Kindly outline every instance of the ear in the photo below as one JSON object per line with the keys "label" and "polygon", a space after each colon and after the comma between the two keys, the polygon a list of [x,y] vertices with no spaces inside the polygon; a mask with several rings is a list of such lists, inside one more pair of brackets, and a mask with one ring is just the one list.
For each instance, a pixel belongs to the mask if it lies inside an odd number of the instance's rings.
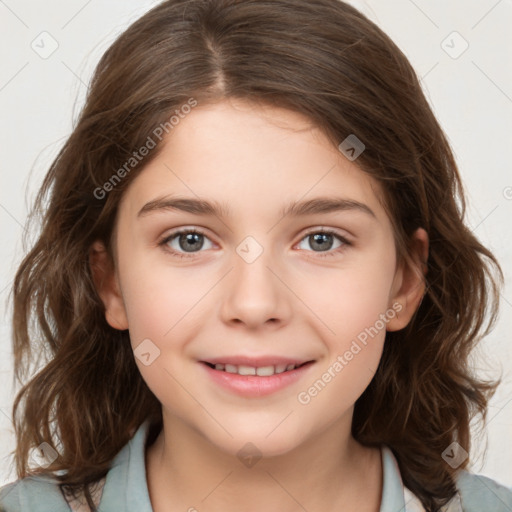
{"label": "ear", "polygon": [[407,326],[420,304],[425,292],[425,277],[427,270],[427,263],[429,247],[429,242],[428,235],[424,229],[418,228],[412,236],[412,248],[410,256],[410,261],[403,261],[398,267],[395,274],[390,301],[390,307],[394,304],[393,308],[397,312],[396,316],[388,321],[387,326],[387,331],[397,331]]}
{"label": "ear", "polygon": [[103,243],[99,241],[95,241],[91,246],[89,252],[89,263],[94,283],[97,291],[105,307],[105,316],[108,323],[111,327],[120,330],[124,330],[128,329],[128,324],[126,312],[119,285],[118,279],[115,271],[111,263],[108,252]]}

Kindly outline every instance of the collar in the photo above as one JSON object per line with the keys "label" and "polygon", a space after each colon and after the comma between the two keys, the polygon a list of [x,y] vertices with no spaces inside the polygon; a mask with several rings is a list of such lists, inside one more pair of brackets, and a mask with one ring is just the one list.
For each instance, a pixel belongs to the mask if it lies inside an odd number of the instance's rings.
{"label": "collar", "polygon": [[[106,510],[123,510],[127,512],[153,512],[151,505],[147,483],[145,461],[145,450],[150,424],[148,419],[138,429],[131,440],[122,449],[114,459],[111,469],[107,474],[101,500],[101,509]],[[421,502],[412,492],[403,485],[397,461],[389,447],[382,444],[381,448],[383,475],[383,487],[381,503],[379,512],[424,512]],[[449,504],[441,509],[447,512],[462,512],[458,495],[456,495]]]}

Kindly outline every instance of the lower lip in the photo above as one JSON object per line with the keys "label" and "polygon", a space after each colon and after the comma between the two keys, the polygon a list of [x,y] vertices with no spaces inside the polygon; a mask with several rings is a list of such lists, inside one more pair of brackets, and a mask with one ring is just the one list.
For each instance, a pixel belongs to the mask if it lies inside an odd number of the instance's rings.
{"label": "lower lip", "polygon": [[309,369],[313,365],[312,361],[302,366],[293,370],[284,372],[270,376],[257,376],[251,375],[247,376],[243,376],[236,373],[231,373],[214,369],[203,363],[200,363],[205,369],[214,382],[226,389],[236,394],[246,397],[261,397],[269,395],[278,391],[298,381]]}

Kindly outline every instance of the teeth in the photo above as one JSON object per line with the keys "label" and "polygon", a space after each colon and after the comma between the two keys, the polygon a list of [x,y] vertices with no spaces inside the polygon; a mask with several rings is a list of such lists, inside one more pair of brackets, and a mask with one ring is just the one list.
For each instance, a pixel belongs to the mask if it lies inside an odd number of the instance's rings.
{"label": "teeth", "polygon": [[256,370],[256,374],[259,376],[270,376],[274,374],[275,372],[274,366],[267,366],[265,367],[258,367]]}
{"label": "teeth", "polygon": [[244,376],[256,375],[261,376],[270,376],[292,370],[296,368],[296,365],[292,364],[287,365],[283,364],[274,366],[254,367],[243,365],[238,366],[229,364],[223,364],[217,363],[215,366],[215,370],[224,371],[229,373],[238,374]]}
{"label": "teeth", "polygon": [[242,365],[241,365],[239,366],[238,367],[238,374],[243,375],[256,375],[256,368]]}

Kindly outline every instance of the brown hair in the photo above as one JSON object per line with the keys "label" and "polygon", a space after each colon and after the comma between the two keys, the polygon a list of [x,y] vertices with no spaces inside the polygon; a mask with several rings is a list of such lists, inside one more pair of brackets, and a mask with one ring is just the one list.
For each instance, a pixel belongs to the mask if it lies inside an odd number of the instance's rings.
{"label": "brown hair", "polygon": [[[39,192],[31,217],[42,216],[41,234],[21,264],[13,284],[15,376],[21,382],[30,377],[16,396],[13,411],[17,441],[15,454],[18,476],[65,470],[58,477],[63,485],[83,489],[106,474],[112,459],[146,418],[161,423],[161,406],[143,380],[135,364],[128,331],[118,331],[109,326],[91,275],[88,253],[94,240],[103,240],[113,263],[112,236],[119,201],[130,182],[158,153],[160,144],[102,197],[98,193],[122,165],[172,113],[193,98],[201,104],[232,97],[287,108],[309,117],[336,145],[353,133],[367,146],[355,163],[384,186],[386,206],[394,225],[398,255],[407,259],[413,230],[423,226],[430,238],[426,296],[406,329],[387,333],[382,360],[370,385],[356,402],[352,433],[363,445],[389,445],[398,460],[404,484],[417,494],[428,511],[435,511],[454,494],[456,472],[440,455],[454,440],[470,451],[469,420],[478,412],[485,419],[487,403],[497,384],[476,379],[467,360],[476,342],[491,329],[497,314],[501,271],[496,260],[464,224],[464,196],[453,153],[423,94],[417,76],[403,53],[378,27],[349,5],[337,0],[167,0],[130,26],[104,54],[95,71],[86,101],[73,132],[51,166]],[[60,455],[48,468],[31,469],[28,465],[29,449],[54,438]],[[46,356],[41,370],[32,376],[30,366],[38,355]]]}

